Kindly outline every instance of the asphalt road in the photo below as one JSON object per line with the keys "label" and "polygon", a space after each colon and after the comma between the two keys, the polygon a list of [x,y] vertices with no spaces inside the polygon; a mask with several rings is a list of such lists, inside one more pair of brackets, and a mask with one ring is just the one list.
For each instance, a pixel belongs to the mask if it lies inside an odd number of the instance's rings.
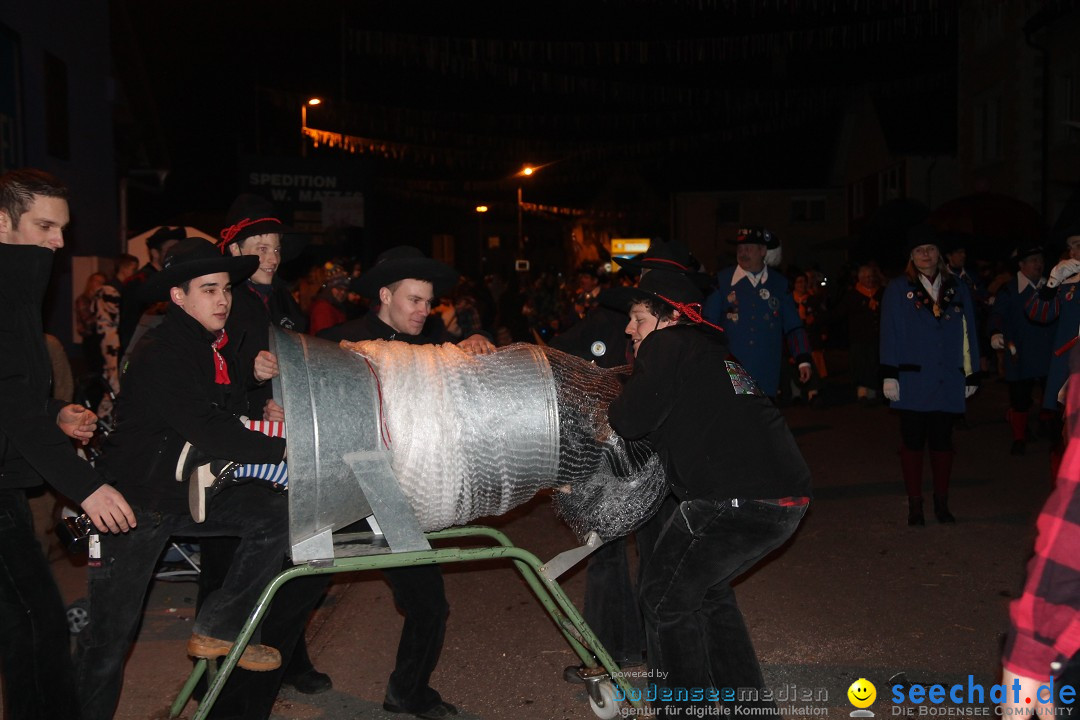
{"label": "asphalt road", "polygon": [[[770,686],[790,712],[841,717],[853,710],[845,691],[854,680],[865,677],[877,686],[878,700],[870,709],[880,718],[919,711],[889,702],[889,679],[902,672],[914,682],[997,682],[1001,640],[1007,625],[1007,603],[1021,588],[1035,514],[1049,491],[1046,441],[1031,442],[1026,457],[1009,456],[1005,385],[989,381],[971,401],[967,417],[954,436],[958,450],[951,504],[958,521],[953,527],[936,525],[929,510],[926,528],[908,528],[897,452],[899,437],[897,418],[883,407],[863,408],[852,403],[843,384],[826,386],[823,407],[790,406],[784,412],[813,470],[816,498],[794,539],[739,583],[737,592]],[[496,720],[593,718],[582,688],[562,681],[562,668],[577,659],[508,562],[449,566],[445,578],[451,610],[444,652],[432,684],[469,719]],[[392,718],[380,706],[402,622],[378,573],[340,575],[308,627],[309,646],[317,667],[333,676],[334,689],[316,697],[283,689],[272,717],[276,720]],[[157,581],[138,640],[129,659],[118,719],[164,718],[191,665],[183,652],[193,616],[194,583]],[[539,498],[492,522],[519,545],[546,559],[574,545],[574,537],[552,513],[547,498]],[[50,534],[43,534],[67,600],[82,596],[85,572],[61,552]],[[579,567],[562,580],[564,588],[581,607],[585,572]],[[47,497],[34,501],[44,527],[50,504]],[[784,697],[807,695],[813,700],[784,703]]]}

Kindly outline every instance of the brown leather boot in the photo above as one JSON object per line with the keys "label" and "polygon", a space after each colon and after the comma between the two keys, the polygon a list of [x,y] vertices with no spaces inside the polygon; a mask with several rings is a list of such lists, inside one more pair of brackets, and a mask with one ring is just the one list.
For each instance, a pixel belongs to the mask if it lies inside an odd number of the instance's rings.
{"label": "brown leather boot", "polygon": [[[237,663],[239,667],[256,672],[270,671],[279,668],[281,664],[281,657],[279,651],[266,645],[248,644]],[[233,642],[193,633],[189,639],[187,647],[188,655],[195,658],[211,659],[227,655],[233,646]]]}

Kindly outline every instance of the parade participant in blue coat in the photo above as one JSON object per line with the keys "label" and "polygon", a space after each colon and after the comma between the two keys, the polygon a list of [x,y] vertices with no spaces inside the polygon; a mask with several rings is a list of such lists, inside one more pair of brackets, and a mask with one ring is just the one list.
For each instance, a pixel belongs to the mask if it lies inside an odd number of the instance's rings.
{"label": "parade participant in blue coat", "polygon": [[1050,435],[1051,445],[1051,477],[1055,477],[1063,450],[1060,394],[1069,374],[1067,351],[1077,337],[1080,326],[1080,224],[1065,231],[1066,245],[1070,256],[1056,264],[1051,271],[1046,285],[1028,299],[1024,309],[1028,318],[1035,322],[1057,321],[1043,397],[1043,410],[1054,415]]}
{"label": "parade participant in blue coat", "polygon": [[737,265],[718,272],[716,288],[706,301],[702,314],[709,321],[723,328],[732,352],[762,390],[770,397],[775,397],[778,391],[784,341],[788,343],[788,350],[799,366],[799,381],[806,384],[811,376],[811,350],[807,334],[792,297],[787,279],[778,272],[771,272],[766,261],[767,252],[779,250],[779,242],[774,234],[763,227],[738,229],[735,240]]}
{"label": "parade participant in blue coat", "polygon": [[934,510],[937,520],[943,523],[956,521],[948,507],[948,490],[954,458],[952,429],[955,417],[965,411],[965,400],[976,391],[979,362],[974,306],[967,286],[950,273],[941,257],[938,236],[929,225],[918,225],[910,230],[908,246],[910,257],[905,273],[890,282],[882,298],[881,353],[884,394],[899,412],[902,444],[900,453],[902,472],[909,501],[908,525],[924,525],[922,490],[922,470],[925,447],[929,445],[934,491]]}
{"label": "parade participant in blue coat", "polygon": [[1008,413],[1013,441],[1010,453],[1021,456],[1025,452],[1028,414],[1033,403],[1032,393],[1036,386],[1045,387],[1057,318],[1046,317],[1030,318],[1025,309],[1026,304],[1046,284],[1043,275],[1043,248],[1038,245],[1027,245],[1018,249],[1014,256],[1019,271],[997,292],[987,326],[991,337],[991,348],[1004,351],[1005,378],[1008,384],[1010,407]]}

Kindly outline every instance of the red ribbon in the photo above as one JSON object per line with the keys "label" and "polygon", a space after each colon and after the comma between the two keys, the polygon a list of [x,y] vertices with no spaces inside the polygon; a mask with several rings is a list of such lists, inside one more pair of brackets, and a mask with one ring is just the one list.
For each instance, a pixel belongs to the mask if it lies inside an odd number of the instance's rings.
{"label": "red ribbon", "polygon": [[645,262],[654,263],[667,263],[673,265],[680,270],[685,271],[689,271],[689,268],[676,261],[664,258],[656,257],[647,257],[640,262],[645,263]]}
{"label": "red ribbon", "polygon": [[673,307],[696,324],[704,324],[722,332],[724,332],[723,328],[712,323],[704,319],[700,312],[702,305],[701,303],[680,303],[658,294],[656,296]]}
{"label": "red ribbon", "polygon": [[262,222],[271,222],[281,224],[280,219],[270,217],[256,219],[248,218],[243,219],[237,223],[222,230],[220,234],[222,241],[217,246],[224,252],[226,246],[238,235],[240,231],[249,226]]}
{"label": "red ribbon", "polygon": [[214,354],[215,374],[215,383],[225,385],[231,384],[225,359],[219,352],[219,349],[225,346],[228,342],[228,338],[227,333],[222,329],[218,337],[211,345]]}

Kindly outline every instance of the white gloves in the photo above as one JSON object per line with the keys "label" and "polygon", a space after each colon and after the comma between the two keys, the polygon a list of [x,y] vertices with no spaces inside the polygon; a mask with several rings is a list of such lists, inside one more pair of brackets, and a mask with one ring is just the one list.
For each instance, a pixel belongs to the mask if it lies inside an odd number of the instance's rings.
{"label": "white gloves", "polygon": [[1080,272],[1080,261],[1070,258],[1057,263],[1050,272],[1047,287],[1052,288],[1059,286],[1065,280],[1075,275]]}
{"label": "white gloves", "polygon": [[886,378],[883,383],[883,393],[886,398],[892,402],[897,402],[899,399],[899,383],[897,379],[891,378]]}
{"label": "white gloves", "polygon": [[992,335],[990,342],[991,348],[995,350],[1004,350],[1005,348],[1004,337],[1002,333],[996,333]]}
{"label": "white gloves", "polygon": [[972,385],[965,385],[965,399],[967,399],[974,395],[978,388],[978,386]]}

